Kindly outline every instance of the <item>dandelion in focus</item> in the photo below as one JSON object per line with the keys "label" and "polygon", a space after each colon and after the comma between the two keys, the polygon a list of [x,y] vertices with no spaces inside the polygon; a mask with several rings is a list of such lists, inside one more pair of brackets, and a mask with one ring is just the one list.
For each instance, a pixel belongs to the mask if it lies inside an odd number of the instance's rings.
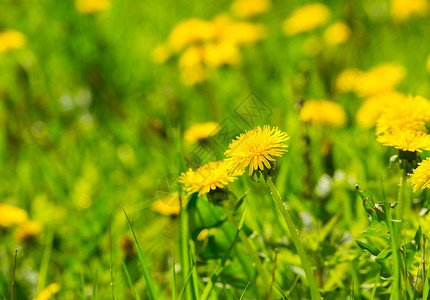
{"label": "dandelion in focus", "polygon": [[232,3],[231,8],[232,14],[240,18],[249,18],[264,13],[270,9],[271,4],[269,0],[236,0]]}
{"label": "dandelion in focus", "polygon": [[350,28],[344,22],[340,21],[338,21],[329,26],[324,32],[323,35],[324,40],[327,45],[332,46],[338,45],[344,43],[349,39],[351,32]]}
{"label": "dandelion in focus", "polygon": [[0,53],[8,52],[9,51],[13,50],[20,49],[24,46],[26,42],[26,38],[25,35],[18,31],[14,30],[5,30],[7,31],[0,32]]}
{"label": "dandelion in focus", "polygon": [[347,120],[346,114],[342,106],[334,102],[325,100],[310,100],[305,102],[300,112],[300,118],[302,122],[309,123],[316,125],[326,125],[338,127],[344,126]]}
{"label": "dandelion in focus", "polygon": [[377,141],[386,146],[391,146],[395,148],[403,151],[416,152],[422,152],[422,150],[430,150],[430,135],[423,132],[409,129],[403,130],[393,130],[388,133],[381,135],[377,137]]}
{"label": "dandelion in focus", "polygon": [[429,8],[429,4],[427,0],[391,0],[391,8],[390,12],[393,19],[399,22],[405,21],[414,15],[423,16],[427,15]]}
{"label": "dandelion in focus", "polygon": [[275,161],[274,156],[282,156],[288,146],[285,142],[289,139],[287,133],[280,131],[277,127],[271,128],[267,124],[262,128],[259,126],[253,130],[247,131],[239,136],[237,139],[231,142],[228,150],[224,153],[227,157],[226,161],[229,165],[230,173],[239,172],[244,172],[247,167],[250,176],[257,170],[271,169],[270,161]]}
{"label": "dandelion in focus", "polygon": [[83,14],[86,14],[95,13],[107,10],[110,8],[111,4],[110,0],[76,0],[75,2],[75,6],[77,11]]}
{"label": "dandelion in focus", "polygon": [[187,192],[188,195],[198,192],[198,196],[209,193],[211,190],[215,190],[218,188],[222,189],[231,182],[235,181],[238,175],[242,174],[240,172],[228,173],[228,164],[224,161],[217,161],[215,162],[210,162],[206,164],[194,171],[190,168],[186,173],[182,173],[178,181],[183,184],[183,190]]}
{"label": "dandelion in focus", "polygon": [[26,211],[22,209],[7,203],[0,203],[0,227],[8,227],[21,224],[28,220],[28,215]]}
{"label": "dandelion in focus", "polygon": [[330,12],[329,8],[325,5],[320,3],[312,3],[300,7],[295,10],[289,18],[285,20],[282,26],[284,33],[289,36],[293,36],[305,32],[310,31],[327,23],[330,17]]}
{"label": "dandelion in focus", "polygon": [[430,188],[430,157],[428,157],[428,158],[418,164],[418,168],[414,169],[413,173],[409,179],[408,181],[412,184],[413,188],[414,193],[415,192],[419,189],[423,189]]}
{"label": "dandelion in focus", "polygon": [[186,141],[190,143],[194,143],[199,141],[204,140],[218,133],[220,129],[219,123],[215,122],[204,122],[206,123],[201,123],[195,124],[191,126],[185,131],[184,136],[185,141]]}

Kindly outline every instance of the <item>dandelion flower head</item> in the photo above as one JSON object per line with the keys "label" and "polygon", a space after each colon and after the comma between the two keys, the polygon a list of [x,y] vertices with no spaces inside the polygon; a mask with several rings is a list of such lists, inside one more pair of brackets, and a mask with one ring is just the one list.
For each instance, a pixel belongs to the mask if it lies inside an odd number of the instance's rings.
{"label": "dandelion flower head", "polygon": [[391,7],[390,14],[394,20],[400,22],[405,21],[414,15],[419,15],[423,16],[427,14],[429,9],[429,4],[427,0],[391,0]]}
{"label": "dandelion flower head", "polygon": [[46,300],[50,299],[56,294],[60,291],[60,285],[56,283],[52,283],[42,290],[39,295],[35,298],[32,300]]}
{"label": "dandelion flower head", "polygon": [[219,123],[215,122],[207,122],[203,123],[198,123],[191,126],[185,131],[184,136],[185,141],[189,142],[190,143],[194,143],[200,140],[203,140],[215,135],[219,132],[220,128]]}
{"label": "dandelion flower head", "polygon": [[300,112],[300,118],[302,122],[310,123],[317,125],[317,124],[334,126],[339,127],[345,125],[347,119],[346,114],[342,106],[334,102],[325,100],[310,100],[305,102]]}
{"label": "dandelion flower head", "polygon": [[217,161],[215,162],[210,162],[206,164],[194,171],[190,168],[186,173],[182,173],[178,181],[183,184],[183,190],[187,192],[189,195],[198,192],[198,195],[206,194],[215,189],[220,188],[224,188],[228,183],[236,180],[238,175],[242,175],[240,172],[230,173],[228,171],[228,166],[225,161]]}
{"label": "dandelion flower head", "polygon": [[430,150],[430,135],[424,132],[408,129],[404,130],[393,130],[388,133],[381,135],[377,137],[377,141],[386,146],[391,146],[395,148],[403,151],[418,152],[422,152],[422,150]]}
{"label": "dandelion flower head", "polygon": [[0,203],[0,227],[8,227],[16,225],[18,225],[24,222],[28,219],[28,215],[26,211],[22,209],[7,203]]}
{"label": "dandelion flower head", "polygon": [[154,211],[162,215],[169,216],[174,216],[179,215],[180,211],[180,201],[178,193],[173,193],[161,198],[154,202],[153,203],[151,207],[153,211]]}
{"label": "dandelion flower head", "polygon": [[20,242],[24,242],[32,239],[36,237],[40,233],[42,228],[40,223],[35,221],[26,221],[18,226],[15,231],[15,236],[16,240]]}
{"label": "dandelion flower head", "polygon": [[350,36],[351,32],[350,28],[347,26],[345,22],[339,21],[338,21],[329,26],[324,32],[323,35],[324,40],[327,45],[332,46],[338,45],[346,42]]}
{"label": "dandelion flower head", "polygon": [[325,24],[329,20],[330,16],[330,12],[329,8],[325,5],[320,3],[310,3],[312,4],[307,4],[296,9],[289,18],[285,20],[282,26],[284,33],[289,36],[293,36],[305,32],[310,31]]}
{"label": "dandelion flower head", "polygon": [[356,69],[345,69],[345,70],[341,72],[337,78],[336,82],[336,86],[339,91],[343,93],[352,92],[354,92],[356,88],[356,84],[359,79],[363,74],[364,73],[360,70]]}
{"label": "dandelion flower head", "polygon": [[419,189],[423,189],[430,188],[430,157],[419,163],[416,169],[414,169],[413,173],[409,179],[407,180],[412,184],[413,188],[414,193],[415,192]]}
{"label": "dandelion flower head", "polygon": [[244,172],[247,166],[250,176],[259,169],[262,171],[266,168],[271,169],[270,161],[275,161],[274,156],[282,156],[288,146],[285,142],[289,139],[288,135],[284,132],[280,131],[277,127],[270,128],[270,126],[266,125],[261,128],[260,126],[252,130],[246,132],[242,134],[230,143],[228,150],[224,153],[227,157],[226,161],[229,165],[230,172]]}
{"label": "dandelion flower head", "polygon": [[240,18],[249,18],[254,16],[259,15],[269,10],[271,4],[269,0],[236,0],[232,3],[231,8],[231,10],[234,15]]}
{"label": "dandelion flower head", "polygon": [[99,12],[104,11],[110,8],[111,4],[110,0],[76,0],[75,2],[75,6],[78,12],[82,13],[83,14],[87,14]]}
{"label": "dandelion flower head", "polygon": [[18,31],[14,30],[5,30],[7,31],[0,32],[0,53],[6,52],[8,51],[22,48],[25,44],[26,43],[26,39],[25,35]]}

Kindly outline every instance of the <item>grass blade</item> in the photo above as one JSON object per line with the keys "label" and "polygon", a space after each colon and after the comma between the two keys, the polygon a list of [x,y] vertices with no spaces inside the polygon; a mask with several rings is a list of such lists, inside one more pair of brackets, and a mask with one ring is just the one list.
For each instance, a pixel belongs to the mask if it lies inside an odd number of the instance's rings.
{"label": "grass blade", "polygon": [[241,300],[242,300],[251,282],[252,281],[249,281],[241,295],[242,296],[238,299]]}
{"label": "grass blade", "polygon": [[136,237],[132,226],[124,208],[123,207],[123,211],[125,215],[129,228],[132,234],[135,245],[137,252],[139,261],[142,268],[142,269],[146,283],[147,283],[148,291],[150,298],[154,300],[158,299],[156,294],[155,287],[150,277],[149,271],[147,267],[141,250]]}
{"label": "grass blade", "polygon": [[175,264],[175,260],[172,251],[172,300],[177,300],[176,287],[176,279]]}
{"label": "grass blade", "polygon": [[135,289],[129,273],[126,264],[123,262],[125,261],[122,261],[124,272],[126,276],[128,284],[129,284],[131,290],[134,297],[134,299],[140,300],[140,298]]}
{"label": "grass blade", "polygon": [[279,294],[282,298],[284,300],[288,300],[287,296],[283,293],[282,289],[275,283],[273,283],[273,286],[275,289]]}
{"label": "grass blade", "polygon": [[93,290],[93,300],[97,300],[98,298],[98,272],[96,268],[95,272],[95,276]]}

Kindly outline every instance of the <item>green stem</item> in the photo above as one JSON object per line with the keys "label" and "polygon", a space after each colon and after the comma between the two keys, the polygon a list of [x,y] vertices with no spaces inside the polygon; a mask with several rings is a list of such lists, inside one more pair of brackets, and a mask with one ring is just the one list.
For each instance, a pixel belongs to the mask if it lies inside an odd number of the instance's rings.
{"label": "green stem", "polygon": [[[188,243],[188,213],[186,208],[183,204],[184,199],[186,199],[184,194],[182,192],[180,199],[181,210],[180,211],[180,233],[181,263],[183,279],[183,283],[185,283],[190,272],[190,261]],[[186,290],[186,299],[193,299],[192,295],[192,291],[190,288]]]}
{"label": "green stem", "polygon": [[391,234],[391,245],[393,260],[393,272],[394,282],[392,286],[392,291],[390,299],[395,300],[402,299],[401,288],[401,278],[400,271],[399,256],[397,242],[397,232],[395,227],[393,224],[392,220],[390,204],[386,202],[385,207],[387,222],[388,227]]}
{"label": "green stem", "polygon": [[272,178],[269,176],[266,181],[270,191],[273,199],[276,203],[288,227],[293,242],[301,260],[304,270],[306,276],[309,283],[311,295],[312,300],[322,299],[321,298],[316,280],[311,269],[309,261],[299,237],[297,231],[285,205],[284,204],[276,188],[273,183]]}
{"label": "green stem", "polygon": [[405,196],[406,178],[406,174],[407,176],[405,169],[404,171],[403,169],[402,174],[400,181],[400,186],[398,196],[399,208],[398,219],[402,220],[404,215],[405,209],[407,209],[406,201]]}

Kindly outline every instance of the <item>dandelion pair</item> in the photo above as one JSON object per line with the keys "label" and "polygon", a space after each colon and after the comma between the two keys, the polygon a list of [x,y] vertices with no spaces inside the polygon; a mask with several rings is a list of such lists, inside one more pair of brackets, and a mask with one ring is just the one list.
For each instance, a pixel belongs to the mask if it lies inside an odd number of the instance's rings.
{"label": "dandelion pair", "polygon": [[275,161],[274,157],[282,156],[287,150],[288,145],[285,143],[289,138],[287,134],[281,131],[276,127],[272,128],[266,125],[261,128],[260,126],[241,135],[231,142],[228,150],[224,153],[227,157],[224,161],[211,162],[199,168],[195,171],[189,169],[186,173],[182,173],[180,177],[179,182],[183,184],[183,188],[189,195],[196,193],[199,195],[207,194],[218,189],[223,189],[228,183],[233,181],[248,168],[248,174],[251,176],[262,173],[271,195],[281,213],[284,220],[288,227],[291,237],[302,263],[304,271],[309,283],[312,300],[321,299],[317,283],[311,269],[310,262],[298,235],[297,230],[289,214],[287,209],[273,183],[272,178],[267,171],[272,168],[271,162]]}

